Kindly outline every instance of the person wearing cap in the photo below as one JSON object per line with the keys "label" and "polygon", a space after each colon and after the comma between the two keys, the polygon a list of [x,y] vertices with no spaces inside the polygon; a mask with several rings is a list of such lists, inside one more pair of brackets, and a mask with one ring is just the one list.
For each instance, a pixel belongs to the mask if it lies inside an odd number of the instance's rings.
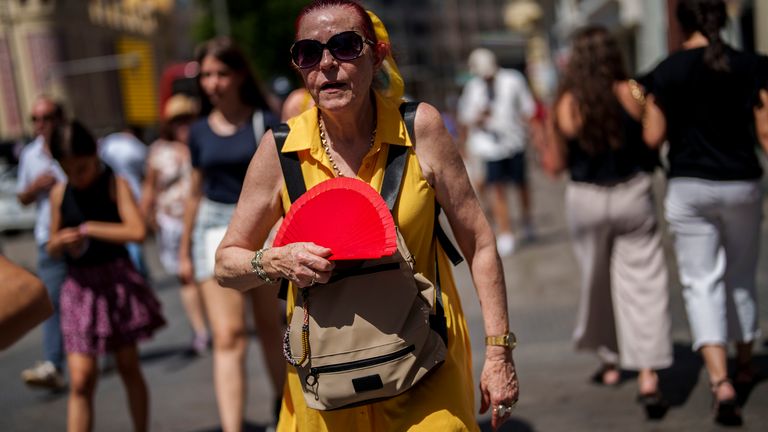
{"label": "person wearing cap", "polygon": [[530,201],[525,172],[525,149],[528,138],[529,125],[536,115],[536,105],[523,75],[515,70],[499,68],[494,53],[484,48],[478,48],[471,53],[468,60],[469,71],[474,76],[464,87],[459,103],[459,120],[464,128],[462,136],[470,155],[483,162],[484,176],[480,190],[490,187],[492,216],[497,232],[497,248],[501,256],[509,255],[515,250],[515,238],[513,234],[506,195],[506,184],[511,183],[516,185],[519,192],[525,237],[530,238],[533,234],[530,219]]}
{"label": "person wearing cap", "polygon": [[[182,94],[177,94],[168,99],[163,110],[163,122],[160,138],[151,144],[146,163],[146,174],[143,184],[141,209],[149,226],[154,229],[161,263],[168,274],[178,274],[179,245],[183,228],[183,217],[185,204],[190,188],[190,177],[192,168],[189,148],[187,144],[189,125],[199,114],[199,105],[196,99]],[[193,281],[181,285],[180,295],[188,319],[194,332],[189,354],[194,355],[204,354],[210,343],[210,336],[206,326],[203,301],[199,286]]]}

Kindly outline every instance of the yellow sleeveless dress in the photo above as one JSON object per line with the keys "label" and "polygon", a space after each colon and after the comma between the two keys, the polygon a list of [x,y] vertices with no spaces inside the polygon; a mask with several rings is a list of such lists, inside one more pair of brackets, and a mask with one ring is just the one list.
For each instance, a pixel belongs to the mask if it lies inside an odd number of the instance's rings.
{"label": "yellow sleeveless dress", "polygon": [[[448,329],[448,351],[445,363],[410,390],[396,397],[362,406],[331,411],[320,411],[308,408],[305,404],[298,375],[289,365],[278,428],[278,432],[301,431],[478,431],[474,410],[474,397],[469,334],[454,281],[451,264],[434,239],[433,228],[435,198],[434,191],[423,176],[414,151],[409,149],[403,181],[394,217],[410,251],[415,257],[416,271],[435,281],[435,252],[439,250],[440,279]],[[319,140],[317,108],[313,108],[288,121],[291,131],[284,146],[283,152],[298,151],[301,166],[307,189],[333,177],[334,172]],[[374,144],[364,159],[357,177],[380,191],[384,174],[388,148],[392,145],[412,146],[397,106],[376,95],[377,111],[377,131]],[[288,294],[287,309],[290,321],[296,290],[292,285]],[[290,200],[284,187],[282,195],[283,208],[286,213],[290,206]]]}

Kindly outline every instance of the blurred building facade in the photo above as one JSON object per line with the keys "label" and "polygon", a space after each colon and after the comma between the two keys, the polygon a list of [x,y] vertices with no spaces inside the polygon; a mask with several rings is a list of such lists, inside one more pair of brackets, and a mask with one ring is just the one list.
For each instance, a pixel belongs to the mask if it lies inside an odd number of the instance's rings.
{"label": "blurred building facade", "polygon": [[48,94],[63,101],[69,114],[80,118],[98,133],[127,125],[147,126],[156,123],[158,117],[157,96],[157,78],[166,59],[173,54],[174,26],[170,17],[174,0],[1,0],[0,5],[0,140],[18,139],[31,133],[31,126],[27,120],[30,105],[38,94]]}
{"label": "blurred building facade", "polygon": [[[567,47],[569,37],[577,28],[588,23],[598,23],[610,28],[618,37],[624,49],[630,70],[639,74],[649,71],[670,52],[680,49],[682,37],[675,15],[678,0],[557,0],[555,11],[556,19],[552,31],[558,47]],[[740,49],[768,53],[768,0],[726,0],[729,21],[724,33],[729,44]]]}
{"label": "blurred building facade", "polygon": [[504,11],[510,0],[425,0],[416,2],[409,0],[363,0],[363,4],[377,14],[387,26],[396,59],[404,77],[407,95],[417,99],[427,101],[442,109],[453,107],[463,82],[468,78],[466,62],[469,53],[475,48],[482,46],[490,49],[498,55],[499,64],[505,67],[524,68],[525,60],[526,36],[510,30],[505,21]]}

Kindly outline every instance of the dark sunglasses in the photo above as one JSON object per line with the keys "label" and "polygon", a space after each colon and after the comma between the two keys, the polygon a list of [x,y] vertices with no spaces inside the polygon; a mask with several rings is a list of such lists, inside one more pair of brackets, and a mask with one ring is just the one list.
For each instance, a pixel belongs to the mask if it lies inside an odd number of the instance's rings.
{"label": "dark sunglasses", "polygon": [[374,42],[362,36],[354,31],[346,31],[334,35],[324,44],[316,40],[310,39],[299,40],[293,44],[290,50],[292,62],[299,68],[304,69],[316,66],[322,59],[324,50],[327,48],[332,56],[340,61],[351,61],[361,56],[365,44],[374,45]]}
{"label": "dark sunglasses", "polygon": [[40,121],[49,122],[53,120],[55,118],[53,114],[49,114],[49,115],[38,116],[32,115],[30,118],[33,123]]}

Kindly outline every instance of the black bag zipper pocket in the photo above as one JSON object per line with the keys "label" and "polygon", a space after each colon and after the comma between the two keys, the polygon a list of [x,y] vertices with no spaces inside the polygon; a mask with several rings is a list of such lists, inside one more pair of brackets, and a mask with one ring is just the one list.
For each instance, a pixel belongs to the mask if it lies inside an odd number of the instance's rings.
{"label": "black bag zipper pocket", "polygon": [[330,373],[341,372],[373,366],[395,360],[403,357],[415,350],[415,345],[410,345],[395,352],[374,357],[362,360],[353,361],[330,365],[314,367],[310,368],[310,372],[305,379],[306,384],[311,386],[316,383],[318,375],[324,373]]}

